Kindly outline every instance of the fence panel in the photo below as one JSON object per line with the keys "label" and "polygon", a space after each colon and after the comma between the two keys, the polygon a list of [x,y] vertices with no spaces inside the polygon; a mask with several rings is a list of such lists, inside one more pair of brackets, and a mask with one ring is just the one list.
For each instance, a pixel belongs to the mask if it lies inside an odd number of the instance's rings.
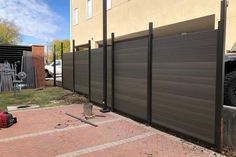
{"label": "fence panel", "polygon": [[88,61],[89,53],[88,51],[84,51],[82,52],[76,52],[75,55],[75,87],[75,91],[84,94],[89,94],[89,65]]}
{"label": "fence panel", "polygon": [[98,103],[102,103],[103,99],[103,49],[101,48],[97,49],[95,49],[91,50],[91,100]]}
{"label": "fence panel", "polygon": [[[100,48],[96,49],[92,49],[91,52],[91,100],[93,101],[101,104],[103,100],[103,48]],[[110,108],[111,106],[111,47],[108,47],[107,52],[107,103]]]}
{"label": "fence panel", "polygon": [[205,32],[194,33],[182,36],[169,37],[160,39],[154,39],[153,60],[153,82],[152,86],[153,90],[152,109],[152,123],[160,125],[179,132],[209,143],[214,144],[215,142],[215,110],[216,106],[215,97],[216,76],[217,42],[217,31],[211,31]]}
{"label": "fence panel", "polygon": [[143,120],[147,120],[147,54],[148,38],[143,38],[129,41],[117,42],[115,45],[115,109],[121,111],[125,113]]}
{"label": "fence panel", "polygon": [[63,80],[63,87],[66,89],[73,90],[73,53],[64,53],[63,56],[63,77],[64,75]]}

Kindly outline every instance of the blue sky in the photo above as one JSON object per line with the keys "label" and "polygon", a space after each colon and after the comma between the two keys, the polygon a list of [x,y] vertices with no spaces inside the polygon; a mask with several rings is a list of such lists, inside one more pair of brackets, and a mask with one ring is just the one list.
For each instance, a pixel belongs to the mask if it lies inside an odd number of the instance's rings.
{"label": "blue sky", "polygon": [[14,22],[18,27],[22,36],[22,44],[26,45],[29,44],[39,44],[44,45],[49,42],[50,42],[54,39],[69,39],[70,35],[70,11],[69,13],[70,7],[69,0],[0,0],[0,18],[2,18]]}

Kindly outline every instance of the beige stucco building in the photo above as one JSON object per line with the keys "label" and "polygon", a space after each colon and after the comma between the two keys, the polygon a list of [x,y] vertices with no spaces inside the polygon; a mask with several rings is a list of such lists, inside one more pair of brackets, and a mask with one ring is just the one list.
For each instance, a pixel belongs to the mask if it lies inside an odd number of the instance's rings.
{"label": "beige stucco building", "polygon": [[[146,32],[141,32],[139,31],[147,30],[149,22],[153,22],[156,34],[161,36],[185,33],[208,29],[217,28],[217,23],[220,18],[220,0],[108,0],[108,38],[110,38],[111,31],[115,33],[116,37],[127,38],[140,35]],[[86,45],[89,39],[92,41],[92,48],[98,47],[102,39],[102,0],[71,0],[71,40],[75,39],[76,46]],[[236,0],[229,0],[227,23],[227,33],[226,50],[230,50],[236,40]],[[187,24],[184,22],[189,20],[193,20]],[[141,33],[134,33],[139,32]]]}

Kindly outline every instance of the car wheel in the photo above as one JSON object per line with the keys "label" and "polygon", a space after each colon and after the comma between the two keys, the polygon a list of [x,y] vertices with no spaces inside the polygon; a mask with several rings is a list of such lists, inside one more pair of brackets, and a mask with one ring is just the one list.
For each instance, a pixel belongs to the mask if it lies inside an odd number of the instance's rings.
{"label": "car wheel", "polygon": [[225,76],[224,85],[224,101],[225,105],[236,106],[236,71],[234,71],[229,73]]}
{"label": "car wheel", "polygon": [[48,71],[46,69],[45,71],[45,78],[48,78],[50,75]]}

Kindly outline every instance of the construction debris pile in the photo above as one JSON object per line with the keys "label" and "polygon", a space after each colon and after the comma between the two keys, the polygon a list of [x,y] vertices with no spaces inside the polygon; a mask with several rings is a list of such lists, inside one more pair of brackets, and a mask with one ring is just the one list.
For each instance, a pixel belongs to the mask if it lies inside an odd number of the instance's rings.
{"label": "construction debris pile", "polygon": [[[38,83],[37,81],[38,79],[41,84],[39,85],[43,85],[44,77],[41,77],[44,75],[43,64],[43,55],[39,57],[33,57],[33,53],[32,46],[10,45],[11,46],[5,45],[0,45],[0,92],[5,92],[21,90],[23,88],[32,89],[38,87]],[[38,64],[40,59],[40,67]],[[35,52],[36,54],[36,49]],[[43,49],[42,52],[43,54]],[[37,62],[37,67],[36,65]],[[27,78],[26,76],[27,73]]]}
{"label": "construction debris pile", "polygon": [[18,66],[22,63],[19,61],[15,62],[14,64],[10,64],[10,63],[6,61],[2,64],[0,64],[0,92],[10,91],[14,91],[18,89],[21,89],[23,81],[26,77],[26,72],[25,74],[22,70],[22,66],[21,65],[21,70],[18,74],[17,71]]}

